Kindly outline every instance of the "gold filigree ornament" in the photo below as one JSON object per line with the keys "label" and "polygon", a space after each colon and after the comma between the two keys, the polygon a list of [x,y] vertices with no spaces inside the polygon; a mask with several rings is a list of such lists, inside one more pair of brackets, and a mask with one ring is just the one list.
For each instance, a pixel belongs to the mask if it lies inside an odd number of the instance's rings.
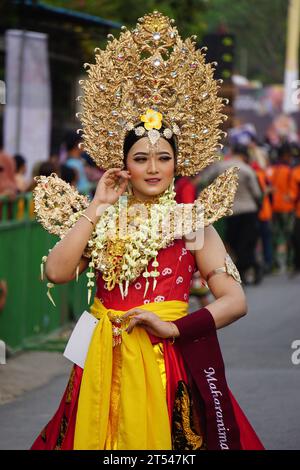
{"label": "gold filigree ornament", "polygon": [[228,253],[226,253],[225,258],[225,266],[217,268],[209,272],[206,278],[207,282],[213,275],[221,273],[226,273],[234,278],[237,282],[242,283],[240,275],[238,270],[232,259]]}
{"label": "gold filigree ornament", "polygon": [[[77,114],[82,123],[82,145],[100,168],[123,167],[123,142],[128,132],[133,129],[138,135],[147,137],[154,146],[160,137],[170,138],[175,135],[177,151],[176,175],[194,175],[218,158],[219,141],[223,132],[218,128],[226,117],[222,112],[223,99],[217,96],[219,84],[213,77],[213,64],[206,64],[203,49],[197,50],[192,37],[182,41],[172,20],[156,12],[139,19],[136,28],[129,32],[124,26],[118,40],[109,34],[110,40],[104,50],[97,48],[95,64],[84,64],[88,71],[88,79],[80,81],[84,94],[79,98],[82,104],[82,112]],[[95,271],[101,271],[107,289],[111,290],[118,284],[122,297],[127,296],[129,284],[142,274],[146,281],[144,295],[145,297],[152,278],[152,288],[155,289],[159,274],[157,256],[159,250],[170,245],[175,238],[181,238],[230,214],[238,182],[238,167],[232,167],[217,178],[200,194],[194,204],[177,204],[175,200],[174,184],[147,204],[135,199],[133,194],[122,195],[114,205],[109,206],[101,216],[82,255],[90,259],[88,276],[88,303],[94,286]],[[37,218],[48,231],[62,238],[75,223],[90,203],[87,199],[53,173],[48,177],[36,177],[37,185],[34,191],[35,210]],[[147,215],[131,214],[131,208],[138,203]],[[177,230],[178,214],[182,214],[184,230]],[[124,227],[120,227],[123,220],[127,221]],[[191,209],[186,212],[187,205]]]}
{"label": "gold filigree ornament", "polygon": [[[194,175],[218,158],[217,149],[222,146],[219,142],[224,133],[220,128],[220,124],[228,117],[221,112],[226,99],[217,96],[221,80],[214,79],[213,75],[215,63],[205,63],[205,48],[197,49],[194,36],[183,41],[172,20],[156,11],[139,19],[135,29],[128,31],[124,25],[118,39],[111,34],[108,35],[109,42],[104,50],[95,48],[95,64],[84,63],[89,78],[78,81],[84,93],[78,97],[82,107],[82,112],[76,113],[82,124],[82,129],[78,129],[78,133],[82,133],[82,146],[101,169],[106,169],[123,166],[123,142],[128,131],[133,130],[140,136],[147,135],[153,145],[161,135],[169,140],[174,134],[178,149],[176,175]],[[151,119],[160,125],[150,127]],[[165,129],[161,131],[161,123]]]}
{"label": "gold filigree ornament", "polygon": [[[153,279],[153,291],[156,287],[159,274],[157,256],[159,250],[170,245],[175,238],[181,238],[215,222],[225,216],[233,214],[231,209],[238,182],[238,167],[232,167],[215,179],[208,187],[203,190],[193,204],[178,204],[175,200],[174,182],[166,191],[149,202],[143,203],[131,195],[122,195],[114,205],[109,206],[101,216],[92,234],[84,251],[83,256],[90,258],[88,276],[88,303],[90,303],[91,291],[94,286],[94,270],[102,272],[102,276],[107,289],[111,290],[118,284],[122,297],[127,296],[129,284],[142,274],[146,281],[144,298],[150,285],[150,279]],[[37,185],[34,191],[35,212],[38,220],[48,232],[63,238],[70,228],[74,225],[90,202],[86,197],[81,195],[72,187],[59,178],[55,173],[47,177],[41,176],[35,178]],[[41,273],[41,278],[44,278],[43,265],[47,259],[46,255],[42,258]],[[148,272],[148,265],[152,259],[152,269]],[[48,288],[48,296],[53,303],[50,297],[50,293]],[[55,217],[52,216],[55,207]]]}
{"label": "gold filigree ornament", "polygon": [[241,279],[239,272],[236,266],[232,260],[229,254],[227,253],[225,257],[225,268],[227,273],[233,277],[236,281],[240,283],[242,282]]}

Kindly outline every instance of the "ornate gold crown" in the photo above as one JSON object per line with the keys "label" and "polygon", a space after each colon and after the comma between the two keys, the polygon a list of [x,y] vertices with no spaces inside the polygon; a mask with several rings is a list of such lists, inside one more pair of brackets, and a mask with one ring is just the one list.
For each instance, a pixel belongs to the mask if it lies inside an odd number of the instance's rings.
{"label": "ornate gold crown", "polygon": [[[218,158],[217,150],[222,132],[219,127],[226,117],[221,111],[223,106],[223,99],[216,94],[219,88],[218,81],[213,78],[214,64],[206,64],[203,50],[196,49],[194,37],[182,40],[173,21],[156,11],[139,19],[136,28],[129,32],[124,26],[118,40],[108,34],[110,41],[104,51],[96,47],[96,64],[83,64],[88,70],[88,79],[79,81],[85,95],[77,98],[82,101],[82,112],[76,114],[82,122],[82,145],[98,166],[106,170],[113,167],[123,167],[123,143],[127,132],[133,129],[139,135],[147,135],[153,144],[161,135],[170,139],[175,133],[178,149],[176,175],[194,175]],[[154,120],[161,122],[165,130],[160,133],[158,126],[136,126],[142,122],[149,123],[149,111],[156,113]]]}

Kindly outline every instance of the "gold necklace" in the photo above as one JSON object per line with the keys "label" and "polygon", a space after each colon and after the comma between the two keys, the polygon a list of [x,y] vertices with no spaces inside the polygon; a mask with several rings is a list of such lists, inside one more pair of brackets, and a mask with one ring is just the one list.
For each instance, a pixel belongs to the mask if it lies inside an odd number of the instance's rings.
{"label": "gold necklace", "polygon": [[[144,296],[145,297],[150,283],[148,279],[153,278],[153,291],[156,287],[157,283],[157,277],[161,274],[157,271],[158,263],[156,257],[160,249],[168,245],[174,239],[163,237],[160,232],[153,237],[151,230],[151,226],[152,220],[149,214],[154,204],[158,204],[154,213],[163,219],[163,213],[168,212],[170,208],[175,202],[175,193],[173,185],[162,194],[154,197],[150,200],[144,201],[133,195],[127,199],[128,203],[126,209],[121,217],[126,216],[126,235],[121,237],[119,231],[119,224],[115,237],[109,239],[104,237],[106,233],[105,229],[111,217],[102,215],[101,229],[104,236],[100,245],[102,249],[97,249],[97,241],[102,237],[96,237],[94,247],[92,253],[99,260],[93,259],[90,265],[90,272],[86,275],[91,278],[92,268],[100,266],[106,289],[111,290],[118,284],[121,292],[122,298],[127,295],[130,282],[135,279],[142,273],[146,281]],[[147,216],[137,217],[136,214],[130,215],[131,209],[135,205],[147,208]],[[150,259],[153,259],[152,266],[153,268],[149,273],[148,266]],[[117,215],[115,218],[115,223],[119,223],[119,213],[117,204]],[[92,279],[89,278],[88,287],[93,287],[94,283]],[[99,227],[97,223],[96,232]],[[130,227],[131,233],[128,235]]]}

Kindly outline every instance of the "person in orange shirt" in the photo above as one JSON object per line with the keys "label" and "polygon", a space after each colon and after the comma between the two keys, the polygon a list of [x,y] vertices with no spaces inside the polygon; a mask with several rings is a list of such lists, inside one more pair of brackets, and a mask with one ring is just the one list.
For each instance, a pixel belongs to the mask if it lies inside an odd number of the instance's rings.
{"label": "person in orange shirt", "polygon": [[294,249],[293,258],[293,268],[295,273],[300,272],[300,154],[298,157],[299,163],[293,168],[291,177],[290,194],[294,205],[295,217],[293,231],[292,235],[293,251]]}
{"label": "person in orange shirt", "polygon": [[267,171],[260,166],[259,163],[254,161],[251,165],[255,172],[263,195],[262,201],[260,209],[258,213],[258,226],[259,234],[262,244],[264,263],[264,269],[265,273],[271,272],[272,268],[272,263],[273,259],[272,252],[272,206],[270,196],[272,189],[271,183],[267,175]]}
{"label": "person in orange shirt", "polygon": [[272,198],[272,207],[273,215],[272,219],[273,225],[273,248],[275,268],[279,268],[283,273],[292,263],[292,250],[291,239],[293,223],[293,202],[290,195],[290,191],[291,175],[292,171],[291,167],[292,151],[289,143],[285,143],[279,148],[278,155],[278,162],[272,166],[268,174],[273,187]]}

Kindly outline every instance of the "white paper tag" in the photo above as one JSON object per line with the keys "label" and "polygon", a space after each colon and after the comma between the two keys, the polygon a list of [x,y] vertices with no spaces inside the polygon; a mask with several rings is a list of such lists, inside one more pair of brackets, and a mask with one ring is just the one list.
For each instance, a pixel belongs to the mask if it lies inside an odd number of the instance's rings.
{"label": "white paper tag", "polygon": [[68,342],[63,355],[68,359],[76,364],[82,368],[84,368],[86,358],[93,333],[99,321],[93,315],[86,311],[84,311],[77,322]]}

